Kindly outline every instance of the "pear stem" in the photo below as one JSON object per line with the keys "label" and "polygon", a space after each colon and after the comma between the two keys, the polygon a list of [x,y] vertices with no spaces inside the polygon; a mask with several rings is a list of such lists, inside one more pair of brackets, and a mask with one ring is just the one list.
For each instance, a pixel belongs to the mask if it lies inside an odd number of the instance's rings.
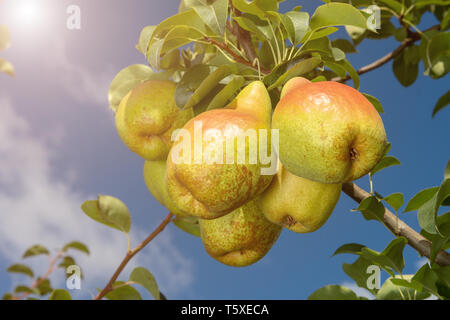
{"label": "pear stem", "polygon": [[[430,259],[431,255],[431,242],[417,232],[400,219],[394,214],[386,208],[385,209],[383,221],[387,228],[395,235],[406,237],[408,244],[422,255]],[[355,184],[353,183],[349,182],[342,185],[342,191],[358,203],[362,202],[365,198],[370,197],[370,194]],[[450,266],[450,254],[445,251],[441,250],[437,255],[435,259],[436,263],[442,266]]]}
{"label": "pear stem", "polygon": [[131,259],[139,252],[151,242],[158,234],[162,232],[165,228],[172,220],[173,214],[169,213],[157,228],[143,241],[135,248],[127,251],[126,255],[123,259],[119,266],[114,273],[103,290],[98,293],[94,298],[94,300],[100,300],[108,293],[113,290],[113,284]]}

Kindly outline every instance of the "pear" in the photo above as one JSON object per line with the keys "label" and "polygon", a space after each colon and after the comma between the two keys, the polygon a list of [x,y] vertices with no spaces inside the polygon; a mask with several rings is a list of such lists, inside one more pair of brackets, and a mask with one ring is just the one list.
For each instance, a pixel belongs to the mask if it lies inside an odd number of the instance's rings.
{"label": "pear", "polygon": [[187,214],[203,219],[215,219],[233,211],[256,197],[267,188],[276,172],[276,156],[274,163],[274,170],[270,173],[273,158],[261,159],[260,154],[271,154],[270,126],[271,118],[271,101],[266,88],[262,82],[257,81],[251,83],[240,92],[233,102],[224,109],[213,110],[202,113],[189,121],[178,134],[168,157],[167,175],[166,176],[169,195],[178,208]]}
{"label": "pear", "polygon": [[166,207],[169,211],[175,215],[180,216],[186,216],[173,202],[169,196],[167,189],[165,178],[166,168],[167,166],[166,161],[158,160],[160,161],[145,161],[144,168],[143,172],[145,183],[150,192],[155,198],[159,203]]}
{"label": "pear", "polygon": [[266,218],[270,221],[298,233],[308,233],[318,230],[328,219],[332,213],[339,199],[341,192],[341,184],[325,184],[313,181],[296,176],[291,173],[279,163],[279,169],[271,184],[259,198],[259,205]]}
{"label": "pear", "polygon": [[172,144],[171,137],[174,130],[183,126],[187,121],[193,117],[193,113],[192,109],[180,110],[177,106],[174,98],[176,86],[175,82],[162,80],[149,80],[132,89],[122,100],[115,115],[116,127],[119,135],[123,142],[129,149],[145,159],[150,160],[165,160]]}
{"label": "pear", "polygon": [[228,215],[212,220],[199,220],[201,237],[206,251],[211,257],[224,264],[236,267],[242,267],[250,265],[258,261],[267,254],[280,235],[282,228],[279,226],[268,221],[264,216],[257,203],[257,199],[248,202]]}
{"label": "pear", "polygon": [[370,102],[358,91],[346,85],[330,81],[306,83],[288,88],[276,107],[272,119],[272,127],[279,130],[279,140],[278,155],[285,168],[295,175],[318,182],[336,184],[355,180],[370,172],[383,156],[387,145],[386,133],[380,115]]}

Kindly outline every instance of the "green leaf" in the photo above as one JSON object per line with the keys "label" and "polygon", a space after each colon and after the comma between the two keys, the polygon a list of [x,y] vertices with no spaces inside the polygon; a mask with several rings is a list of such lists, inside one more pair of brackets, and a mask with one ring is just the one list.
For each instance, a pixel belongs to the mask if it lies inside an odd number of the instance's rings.
{"label": "green leaf", "polygon": [[123,98],[134,88],[140,84],[150,79],[155,75],[151,68],[146,65],[139,64],[135,64],[127,67],[121,70],[115,77],[111,83],[108,94],[108,98],[111,109],[115,112]]}
{"label": "green leaf", "polygon": [[370,196],[370,197],[365,198],[354,211],[361,211],[363,215],[366,220],[374,220],[383,221],[385,209],[382,203],[374,196]]}
{"label": "green leaf", "polygon": [[128,209],[124,203],[120,200],[116,198],[109,196],[99,196],[97,200],[93,200],[84,202],[81,207],[85,214],[94,220],[108,226],[127,233],[129,232],[131,224],[131,218]]}
{"label": "green leaf", "polygon": [[425,49],[425,57],[423,57],[423,48],[421,54],[428,72],[433,78],[440,78],[446,75],[450,69],[449,64],[450,66],[450,32],[438,32],[433,35],[429,41],[423,40],[426,46]]}
{"label": "green leaf", "polygon": [[37,281],[41,282],[37,288],[39,290],[39,294],[40,296],[44,296],[53,291],[53,288],[51,287],[50,280],[47,279],[43,280],[40,278],[38,278]]}
{"label": "green leaf", "polygon": [[205,97],[206,97],[211,90],[216,87],[219,82],[226,77],[232,73],[233,71],[232,67],[228,66],[221,66],[214,71],[209,75],[201,82],[199,86],[194,92],[184,107],[184,109],[192,108],[197,104]]}
{"label": "green leaf", "polygon": [[285,14],[286,16],[291,22],[293,26],[293,44],[295,45],[299,44],[304,37],[308,30],[309,26],[309,13],[305,12],[290,11]]}
{"label": "green leaf", "polygon": [[[410,286],[417,286],[417,284],[411,284],[410,282],[414,275],[404,275],[402,276],[397,276],[394,278],[391,277],[386,280],[378,292],[376,296],[376,300],[422,300],[427,298],[431,295],[428,293],[423,293],[419,292]],[[404,286],[407,285],[408,287]]]}
{"label": "green leaf", "polygon": [[116,281],[113,285],[113,290],[104,296],[108,299],[111,300],[142,300],[142,298],[140,294],[136,289],[129,285],[126,285],[125,282],[121,281]]}
{"label": "green leaf", "polygon": [[22,258],[25,258],[40,255],[49,255],[50,253],[48,249],[41,245],[34,245],[29,248],[26,251],[23,255]]}
{"label": "green leaf", "polygon": [[2,296],[2,300],[11,300],[13,296],[11,293],[6,293]]}
{"label": "green leaf", "polygon": [[187,217],[179,217],[177,216],[172,222],[179,228],[184,231],[188,233],[197,237],[200,237],[200,230],[198,220],[199,219]]}
{"label": "green leaf", "polygon": [[248,2],[245,0],[232,0],[233,6],[238,10],[244,13],[247,13],[258,16],[258,18],[262,19],[266,18],[265,11],[278,11],[278,4],[276,0],[253,0],[252,2]]}
{"label": "green leaf", "polygon": [[367,28],[366,19],[362,13],[357,9],[351,5],[344,3],[330,3],[318,7],[315,12],[311,18],[310,26],[312,30],[318,29],[324,27],[331,26],[350,25],[362,28]]}
{"label": "green leaf", "polygon": [[340,61],[336,61],[349,75],[353,81],[355,90],[358,90],[360,86],[360,79],[359,75],[347,59],[344,59]]}
{"label": "green leaf", "polygon": [[25,274],[30,277],[33,278],[34,276],[34,274],[32,270],[27,266],[23,264],[13,264],[13,265],[9,267],[6,271],[6,272],[21,273]]}
{"label": "green leaf", "polygon": [[180,81],[177,86],[175,93],[175,100],[178,108],[183,109],[191,97],[193,91],[194,91],[199,87],[202,82],[210,73],[210,67],[202,64],[192,66],[188,71],[187,70]]}
{"label": "green leaf", "polygon": [[444,173],[444,179],[450,179],[450,159],[447,163]]}
{"label": "green leaf", "polygon": [[336,285],[328,285],[317,290],[308,297],[308,300],[358,300],[358,296],[350,289],[342,286]]}
{"label": "green leaf", "polygon": [[31,288],[27,286],[22,285],[18,285],[14,290],[14,293],[17,294],[23,293],[39,295],[39,290],[38,290],[35,288]]}
{"label": "green leaf", "polygon": [[84,244],[80,242],[76,241],[74,241],[69,243],[64,246],[63,250],[66,251],[69,249],[73,249],[86,253],[88,256],[90,253],[88,247]]}
{"label": "green leaf", "polygon": [[13,76],[15,75],[15,73],[13,65],[8,61],[2,58],[0,58],[0,72],[2,72],[8,75]]}
{"label": "green leaf", "polygon": [[362,93],[372,104],[376,110],[380,113],[384,113],[384,111],[381,104],[377,98],[373,97],[373,96],[366,93]]}
{"label": "green leaf", "polygon": [[343,52],[348,53],[356,53],[357,51],[354,45],[349,41],[345,39],[337,39],[332,41],[332,46],[341,49]]}
{"label": "green leaf", "polygon": [[355,46],[359,44],[365,37],[368,32],[365,28],[361,28],[353,26],[345,26],[346,31],[352,40]]}
{"label": "green leaf", "polygon": [[242,16],[238,17],[234,17],[234,19],[243,29],[248,31],[255,35],[258,39],[262,41],[271,39],[274,37],[273,36],[271,32],[270,27],[267,22],[260,20],[253,19],[252,20],[250,16]]}
{"label": "green leaf", "polygon": [[404,202],[404,197],[402,193],[394,193],[388,196],[383,199],[385,201],[397,212]]}
{"label": "green leaf", "polygon": [[150,293],[151,293],[155,300],[160,300],[160,293],[155,279],[151,272],[146,269],[142,267],[136,267],[132,272],[130,276],[129,281],[131,281],[141,285]]}
{"label": "green leaf", "polygon": [[404,211],[402,212],[408,212],[417,210],[422,206],[428,201],[433,198],[433,197],[437,192],[439,189],[439,187],[433,187],[431,188],[425,189],[416,194],[408,203]]}
{"label": "green leaf", "polygon": [[412,281],[415,281],[421,284],[425,290],[425,291],[437,296],[437,297],[441,297],[436,286],[436,283],[438,279],[438,277],[434,271],[430,268],[430,267],[427,262],[418,270],[414,276],[413,275]]}
{"label": "green leaf", "polygon": [[395,30],[394,35],[395,39],[400,42],[403,42],[407,36],[407,29],[403,27],[399,27],[399,28]]}
{"label": "green leaf", "polygon": [[389,273],[394,276],[393,270],[399,273],[401,273],[404,267],[403,250],[407,243],[407,239],[403,237],[398,237],[389,243],[389,245],[380,253],[371,249],[367,248],[361,248],[361,255],[365,258],[379,265]]}
{"label": "green leaf", "polygon": [[418,215],[419,225],[426,231],[432,234],[435,234],[439,232],[436,225],[437,217],[437,213],[441,205],[450,195],[450,179],[443,180],[444,181],[435,195],[418,209]]}
{"label": "green leaf", "polygon": [[206,25],[208,25],[215,33],[219,35],[223,35],[225,31],[226,22],[228,13],[228,0],[217,0],[210,5],[194,6],[193,8]]}
{"label": "green leaf", "polygon": [[140,34],[140,35],[137,47],[138,51],[139,51],[147,57],[149,43],[154,31],[156,28],[156,26],[151,25],[143,28]]}
{"label": "green leaf", "polygon": [[236,76],[218,93],[214,97],[209,104],[207,110],[211,110],[221,108],[227,105],[228,101],[229,103],[238,91],[239,92],[243,85],[246,80],[241,76]]}
{"label": "green leaf", "polygon": [[284,84],[289,80],[295,77],[308,73],[316,68],[322,61],[319,57],[313,57],[312,58],[306,59],[299,62],[290,68],[271,85],[268,89],[269,91]]}
{"label": "green leaf", "polygon": [[440,97],[433,110],[432,116],[434,117],[436,114],[436,113],[440,111],[446,107],[450,104],[450,90]]}
{"label": "green leaf", "polygon": [[367,288],[367,281],[370,275],[366,272],[368,268],[373,265],[373,263],[361,256],[352,264],[348,264],[344,263],[342,267],[344,271],[348,276],[354,280],[359,287],[369,290],[372,294],[376,294],[377,289],[371,289]]}
{"label": "green leaf", "polygon": [[397,79],[403,86],[407,87],[414,83],[417,78],[418,74],[418,63],[413,64],[408,62],[407,57],[407,53],[408,47],[403,52],[394,59],[393,66],[393,72]]}
{"label": "green leaf", "polygon": [[61,263],[57,266],[65,269],[70,266],[72,265],[76,265],[75,260],[70,256],[65,256],[61,262]]}
{"label": "green leaf", "polygon": [[49,300],[72,300],[70,293],[66,290],[62,289],[55,289],[50,295]]}
{"label": "green leaf", "polygon": [[8,28],[4,25],[0,25],[0,51],[3,50],[4,50],[10,47],[10,32]]}
{"label": "green leaf", "polygon": [[334,252],[333,256],[339,254],[349,253],[350,254],[360,254],[362,248],[367,247],[365,246],[360,244],[354,243],[347,243],[349,244],[345,244],[340,247]]}
{"label": "green leaf", "polygon": [[372,176],[376,174],[378,172],[384,169],[395,165],[399,165],[401,164],[399,160],[392,156],[386,156],[374,167],[370,173]]}

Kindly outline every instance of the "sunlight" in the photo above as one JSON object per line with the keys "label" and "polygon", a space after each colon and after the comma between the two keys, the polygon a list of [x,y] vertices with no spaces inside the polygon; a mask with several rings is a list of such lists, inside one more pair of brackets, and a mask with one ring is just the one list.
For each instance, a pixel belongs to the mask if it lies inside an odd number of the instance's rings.
{"label": "sunlight", "polygon": [[38,1],[34,0],[16,0],[14,11],[14,17],[18,25],[23,26],[34,26],[39,23],[40,20],[42,20],[42,12],[38,4]]}

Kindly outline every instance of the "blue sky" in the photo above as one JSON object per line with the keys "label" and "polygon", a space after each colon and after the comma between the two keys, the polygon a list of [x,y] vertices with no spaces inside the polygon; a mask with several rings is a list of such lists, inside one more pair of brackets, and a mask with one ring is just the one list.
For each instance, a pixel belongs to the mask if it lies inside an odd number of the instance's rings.
{"label": "blue sky", "polygon": [[[127,242],[123,235],[100,225],[84,216],[79,207],[84,200],[95,198],[97,194],[108,194],[121,198],[132,211],[132,240],[134,244],[143,239],[166,215],[165,210],[148,193],[142,177],[143,160],[129,151],[121,142],[115,130],[112,112],[108,109],[107,90],[110,82],[117,72],[128,65],[146,62],[135,48],[140,30],[147,25],[153,25],[176,12],[179,1],[171,0],[108,0],[86,1],[39,0],[41,18],[29,23],[19,20],[16,13],[18,4],[26,0],[5,0],[0,5],[0,22],[11,26],[12,47],[0,54],[15,64],[16,78],[0,75],[0,216],[0,293],[7,291],[14,285],[28,283],[23,276],[11,276],[4,271],[13,262],[19,261],[24,249],[38,242],[52,249],[72,240],[85,241],[91,249],[92,256],[75,255],[86,274],[81,292],[74,293],[76,297],[87,298],[99,287],[104,285],[124,254]],[[323,285],[349,283],[349,279],[341,268],[343,262],[351,263],[356,258],[346,255],[331,257],[335,249],[344,243],[357,242],[381,251],[393,237],[380,223],[366,221],[357,213],[349,211],[357,205],[343,193],[332,216],[323,228],[313,234],[297,234],[285,230],[267,256],[255,265],[240,269],[224,266],[207,256],[200,240],[182,232],[172,225],[142,252],[120,279],[126,279],[133,266],[140,265],[150,269],[169,298],[186,299],[303,299]],[[402,87],[393,76],[392,65],[388,64],[361,77],[361,90],[378,98],[386,111],[382,116],[392,148],[391,153],[402,161],[402,166],[387,169],[375,176],[375,189],[383,195],[402,191],[408,200],[419,190],[441,183],[445,166],[450,154],[448,126],[450,110],[445,110],[432,120],[431,111],[439,96],[448,91],[448,78],[436,81],[422,75],[422,69],[416,82],[408,88]],[[393,39],[379,41],[367,40],[358,47],[359,54],[348,56],[355,67],[360,67],[384,55],[399,44]],[[79,4],[82,15],[82,29],[75,31],[66,30],[66,9],[69,4]],[[415,272],[419,258],[413,249],[405,249],[406,273]],[[321,1],[286,1],[282,6],[283,11],[297,5],[303,5],[306,11],[312,12]],[[33,258],[29,262],[42,272],[48,263],[44,258]],[[400,216],[411,226],[418,229],[415,212]],[[63,286],[64,275],[60,270],[51,278],[58,286]],[[431,15],[424,17],[421,27],[425,28],[435,23]],[[357,183],[367,189],[367,177]],[[346,37],[341,30],[336,36]]]}

